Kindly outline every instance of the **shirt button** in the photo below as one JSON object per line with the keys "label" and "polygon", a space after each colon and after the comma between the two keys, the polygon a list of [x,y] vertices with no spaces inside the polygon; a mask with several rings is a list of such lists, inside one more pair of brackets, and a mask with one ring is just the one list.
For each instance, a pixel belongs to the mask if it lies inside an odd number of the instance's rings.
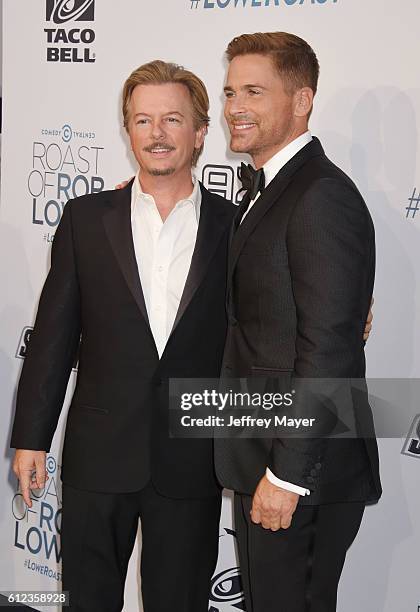
{"label": "shirt button", "polygon": [[162,272],[164,268],[162,267],[164,266],[159,266],[158,269],[159,272]]}

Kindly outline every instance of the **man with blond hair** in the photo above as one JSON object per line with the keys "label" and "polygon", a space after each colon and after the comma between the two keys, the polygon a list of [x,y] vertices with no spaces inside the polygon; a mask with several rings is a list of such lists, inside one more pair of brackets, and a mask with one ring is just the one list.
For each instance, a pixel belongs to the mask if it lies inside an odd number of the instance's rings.
{"label": "man with blond hair", "polygon": [[[228,377],[263,377],[279,379],[284,387],[293,379],[363,379],[365,375],[364,326],[372,295],[375,265],[374,227],[368,209],[354,183],[326,157],[320,142],[307,129],[317,87],[319,67],[315,53],[304,40],[289,33],[275,32],[242,35],[232,40],[226,51],[229,64],[225,87],[225,117],[230,130],[232,151],[251,155],[255,168],[242,166],[242,177],[247,190],[235,218],[229,252],[228,275],[228,331],[221,375]],[[216,470],[222,485],[235,490],[235,521],[248,612],[332,612],[336,609],[337,587],[347,551],[358,531],[366,503],[378,500],[381,493],[377,450],[368,403],[354,391],[351,397],[359,425],[363,425],[361,437],[341,439],[285,437],[215,441]]]}
{"label": "man with blond hair", "polygon": [[142,529],[141,577],[144,612],[207,612],[211,578],[217,561],[221,492],[214,473],[212,440],[168,439],[168,378],[214,378],[219,375],[226,331],[225,290],[228,232],[235,208],[220,197],[208,192],[191,174],[201,152],[208,124],[208,95],[199,77],[176,65],[156,60],[135,70],[125,82],[123,97],[124,122],[140,171],[124,189],[83,196],[67,203],[53,243],[51,268],[43,289],[31,341],[19,384],[11,445],[17,449],[13,466],[27,504],[31,507],[31,490],[45,487],[45,462],[57,424],[71,370],[80,341],[80,354],[77,383],[68,414],[62,462],[63,500],[62,531],[63,589],[69,591],[71,612],[119,612],[123,607],[124,583],[140,517]]}

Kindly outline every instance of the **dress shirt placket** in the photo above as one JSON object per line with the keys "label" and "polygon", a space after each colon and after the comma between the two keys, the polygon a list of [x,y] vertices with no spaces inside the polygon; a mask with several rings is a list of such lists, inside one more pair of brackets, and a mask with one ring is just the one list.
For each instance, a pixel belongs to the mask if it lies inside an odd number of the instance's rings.
{"label": "dress shirt placket", "polygon": [[168,271],[173,248],[174,237],[173,224],[169,215],[165,222],[163,223],[159,213],[154,205],[148,208],[148,212],[152,228],[154,247],[151,270],[150,285],[150,323],[152,331],[157,347],[159,356],[162,355],[166,343],[167,301],[166,297],[167,295]]}

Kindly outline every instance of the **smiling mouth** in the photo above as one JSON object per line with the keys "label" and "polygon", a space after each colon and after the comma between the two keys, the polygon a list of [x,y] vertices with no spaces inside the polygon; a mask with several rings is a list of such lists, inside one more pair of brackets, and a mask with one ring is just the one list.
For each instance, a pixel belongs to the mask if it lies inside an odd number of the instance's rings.
{"label": "smiling mouth", "polygon": [[170,145],[165,145],[162,143],[158,143],[160,144],[150,145],[144,148],[144,152],[145,151],[155,156],[160,155],[164,155],[169,153],[175,150],[175,147]]}
{"label": "smiling mouth", "polygon": [[255,127],[257,125],[254,123],[241,123],[239,124],[232,124],[232,130],[233,132],[250,130],[251,129]]}
{"label": "smiling mouth", "polygon": [[154,149],[149,149],[148,151],[153,154],[161,154],[168,153],[174,150],[173,148],[152,148]]}

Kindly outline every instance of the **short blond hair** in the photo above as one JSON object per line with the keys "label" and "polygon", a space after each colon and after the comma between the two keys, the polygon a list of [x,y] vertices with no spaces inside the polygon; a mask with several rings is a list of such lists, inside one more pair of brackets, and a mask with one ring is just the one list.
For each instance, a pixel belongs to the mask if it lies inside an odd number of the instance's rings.
{"label": "short blond hair", "polygon": [[[142,65],[132,72],[124,84],[122,108],[124,123],[124,127],[128,130],[129,114],[129,105],[133,91],[137,85],[147,85],[173,83],[177,84],[181,84],[187,88],[189,92],[192,104],[194,127],[197,130],[203,127],[208,127],[210,121],[209,114],[209,97],[205,86],[202,80],[192,72],[177,64],[165,62],[161,60],[155,60]],[[192,158],[192,165],[195,166],[202,152],[204,144],[199,149],[195,149]]]}

